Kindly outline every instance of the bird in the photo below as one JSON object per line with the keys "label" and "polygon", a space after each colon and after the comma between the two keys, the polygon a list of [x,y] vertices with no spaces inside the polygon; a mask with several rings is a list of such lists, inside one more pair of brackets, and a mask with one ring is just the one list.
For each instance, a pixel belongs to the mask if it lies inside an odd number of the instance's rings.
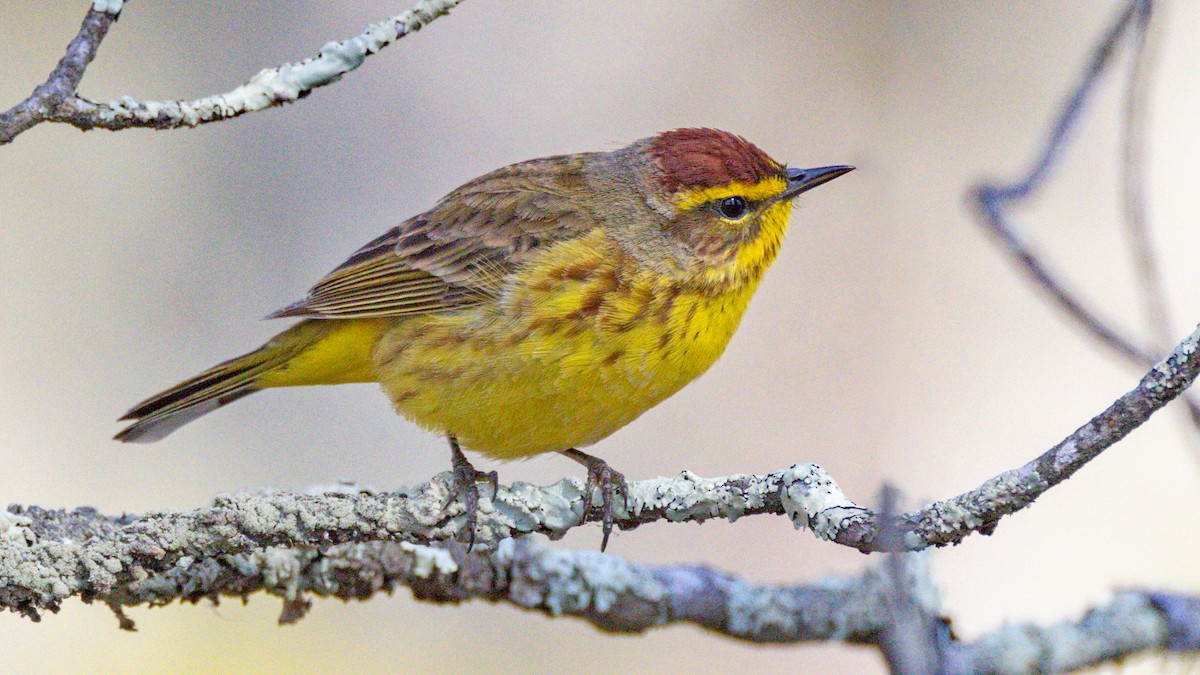
{"label": "bird", "polygon": [[503,461],[557,452],[586,466],[585,510],[598,509],[603,529],[602,550],[608,545],[616,497],[628,497],[625,477],[600,458],[580,451],[613,434],[705,372],[723,354],[764,274],[777,257],[797,196],[853,170],[852,165],[790,168],[735,133],[709,128],[679,128],[644,138],[616,150],[559,155],[514,163],[464,183],[423,213],[409,218],[359,249],[312,287],[304,298],[265,317],[301,319],[256,350],[221,363],[132,407],[120,420],[133,422],[114,437],[123,442],[155,442],[199,417],[253,393],[274,387],[377,382],[401,416],[449,440],[454,478],[451,501],[463,495],[472,546],[480,481],[497,488],[497,473],[476,471],[461,448]]}

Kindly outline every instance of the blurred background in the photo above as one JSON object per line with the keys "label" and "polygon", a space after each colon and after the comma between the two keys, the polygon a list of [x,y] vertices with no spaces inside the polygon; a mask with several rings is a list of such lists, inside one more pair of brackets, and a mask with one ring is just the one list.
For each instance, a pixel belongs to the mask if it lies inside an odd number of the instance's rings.
{"label": "blurred background", "polygon": [[[1116,358],[1051,308],[982,231],[966,200],[966,188],[983,177],[1012,178],[1029,162],[1101,33],[1120,9],[1119,3],[500,2],[472,0],[298,104],[192,130],[96,132],[43,124],[0,152],[0,502],[121,512],[204,506],[217,494],[261,485],[295,490],[344,478],[387,489],[419,482],[450,467],[444,442],[397,418],[375,386],[361,385],[271,392],[244,400],[152,446],[109,441],[129,405],[214,363],[255,347],[285,324],[257,319],[292,301],[354,249],[470,178],[510,162],[556,153],[613,148],[672,127],[703,125],[734,130],[794,166],[854,163],[860,170],[802,198],[786,245],[723,359],[706,376],[593,449],[633,480],[690,470],[706,476],[775,470],[799,461],[822,463],[852,498],[871,504],[882,481],[893,481],[913,502],[955,495],[1044,451],[1136,384],[1142,371]],[[586,625],[478,602],[454,608],[418,603],[402,590],[364,603],[319,602],[298,626],[277,627],[278,599],[129,610],[140,631],[121,633],[109,610],[74,601],[39,624],[0,614],[0,646],[12,671],[173,671],[554,672],[767,670],[876,673],[883,665],[874,650],[834,645],[753,647],[681,625],[634,637],[604,635]],[[996,531],[934,554],[934,570],[958,634],[970,639],[1007,622],[1072,619],[1122,586],[1200,590],[1200,462],[1179,409],[1161,415]],[[409,6],[407,1],[139,3],[129,3],[80,88],[90,98],[187,99],[229,90],[263,68],[301,59]],[[1124,325],[1143,326],[1119,217],[1119,130],[1127,58],[1100,89],[1049,189],[1018,216],[1072,284]],[[1163,31],[1149,122],[1150,216],[1174,310],[1176,339],[1200,320],[1194,158],[1200,150],[1194,112],[1200,105],[1195,69],[1200,6],[1170,2],[1155,17]],[[653,526],[614,535],[611,553],[645,563],[701,563],[760,582],[792,583],[857,572],[874,559],[794,531],[784,518],[756,517],[729,524]],[[45,78],[78,28],[88,2],[24,3],[0,14],[0,108],[14,105]],[[499,467],[501,480],[546,483],[583,472],[568,459],[544,457]],[[560,546],[594,549],[599,528],[576,529]]]}

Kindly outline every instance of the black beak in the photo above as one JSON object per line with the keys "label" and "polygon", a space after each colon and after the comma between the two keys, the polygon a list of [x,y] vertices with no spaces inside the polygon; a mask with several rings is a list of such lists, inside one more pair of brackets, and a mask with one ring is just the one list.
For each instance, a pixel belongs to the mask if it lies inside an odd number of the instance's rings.
{"label": "black beak", "polygon": [[806,169],[792,168],[787,168],[787,189],[779,196],[779,200],[790,200],[802,193],[828,182],[855,169],[853,166],[840,165]]}

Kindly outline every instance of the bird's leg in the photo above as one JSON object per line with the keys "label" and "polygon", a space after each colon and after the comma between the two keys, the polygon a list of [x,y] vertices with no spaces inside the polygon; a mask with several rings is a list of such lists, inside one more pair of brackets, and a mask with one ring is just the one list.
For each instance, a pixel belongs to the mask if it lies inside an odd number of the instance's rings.
{"label": "bird's leg", "polygon": [[475,544],[476,522],[479,494],[477,482],[484,481],[492,483],[493,499],[498,491],[498,475],[496,471],[485,472],[475,469],[463,453],[456,437],[452,434],[448,434],[447,438],[451,447],[454,483],[451,489],[451,494],[446,506],[458,499],[461,494],[465,496],[465,513],[470,534],[468,546],[469,553]]}
{"label": "bird's leg", "polygon": [[587,467],[588,472],[585,489],[585,510],[597,507],[592,496],[596,488],[600,489],[601,501],[602,528],[603,536],[600,550],[605,551],[614,522],[613,505],[614,497],[618,494],[628,503],[628,486],[623,474],[613,469],[603,460],[572,448],[560,452],[565,456]]}

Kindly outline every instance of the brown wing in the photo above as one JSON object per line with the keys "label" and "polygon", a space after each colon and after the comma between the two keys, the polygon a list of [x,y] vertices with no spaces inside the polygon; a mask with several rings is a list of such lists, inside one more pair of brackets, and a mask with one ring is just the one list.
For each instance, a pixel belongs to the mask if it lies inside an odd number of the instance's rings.
{"label": "brown wing", "polygon": [[474,180],[449,193],[435,208],[398,226],[358,250],[311,289],[307,298],[273,313],[266,318],[294,317],[327,318],[355,318],[399,316],[474,305],[497,296],[509,272],[531,251],[550,242],[578,236],[598,226],[594,216],[570,196],[571,190],[582,184],[585,154],[535,160],[506,167]]}

